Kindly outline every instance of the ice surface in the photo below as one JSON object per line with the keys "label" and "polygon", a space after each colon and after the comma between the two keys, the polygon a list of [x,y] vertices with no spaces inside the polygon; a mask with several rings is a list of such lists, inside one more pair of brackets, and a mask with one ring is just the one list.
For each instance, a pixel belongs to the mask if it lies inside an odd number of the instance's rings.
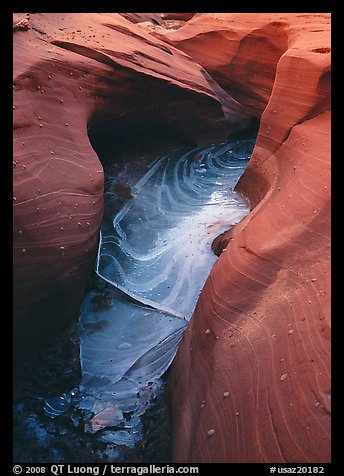
{"label": "ice surface", "polygon": [[154,162],[132,190],[133,197],[114,215],[112,229],[105,225],[101,232],[96,271],[104,285],[88,293],[83,303],[80,315],[80,356],[82,375],[78,400],[79,408],[90,410],[91,417],[85,427],[86,431],[95,432],[111,427],[102,437],[111,442],[132,442],[139,430],[139,417],[146,409],[150,399],[158,390],[159,378],[168,368],[174,357],[188,320],[191,316],[204,283],[217,257],[212,253],[210,245],[214,238],[241,220],[249,211],[247,201],[233,189],[246,166],[254,145],[254,140],[245,140],[186,151],[176,150]]}

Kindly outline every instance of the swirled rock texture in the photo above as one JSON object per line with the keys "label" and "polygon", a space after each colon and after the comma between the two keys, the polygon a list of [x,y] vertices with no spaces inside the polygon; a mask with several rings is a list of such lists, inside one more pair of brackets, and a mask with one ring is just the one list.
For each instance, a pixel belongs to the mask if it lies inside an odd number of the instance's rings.
{"label": "swirled rock texture", "polygon": [[224,13],[212,14],[198,14],[188,21],[184,27],[177,30],[170,30],[163,32],[162,28],[157,29],[159,36],[185,52],[205,68],[218,83],[224,89],[248,109],[252,115],[260,117],[269,100],[274,82],[276,71],[276,66],[282,54],[289,48],[298,48],[298,42],[306,32],[309,39],[303,41],[314,41],[314,49],[318,48],[319,35],[328,22],[328,15],[324,14],[313,15],[307,14],[294,14],[290,15],[275,14],[271,15],[257,14],[228,14]]}
{"label": "swirled rock texture", "polygon": [[92,131],[94,139],[111,130],[111,136],[120,142],[125,134],[134,137],[137,130],[154,135],[163,129],[172,136],[176,136],[189,143],[206,143],[211,140],[224,139],[229,133],[246,125],[249,117],[241,106],[216,84],[205,70],[184,53],[152,36],[117,14],[15,14],[13,27],[14,35],[14,81],[13,85],[14,143],[13,169],[14,173],[14,321],[15,351],[21,350],[35,344],[38,338],[64,327],[76,313],[95,255],[103,207],[103,168],[90,142],[88,131]]}
{"label": "swirled rock texture", "polygon": [[[214,250],[220,255],[205,285],[176,357],[170,378],[173,418],[173,462],[206,462],[330,462],[330,443],[330,179],[330,14],[215,15],[210,14],[192,19],[178,31],[167,33],[173,42],[209,68],[226,89],[233,91],[245,102],[245,90],[257,99],[250,110],[258,114],[263,110],[257,142],[249,165],[236,188],[249,197],[252,210],[235,228],[219,237],[213,244]],[[250,71],[256,72],[257,77],[244,81]],[[264,58],[262,45],[268,45]]]}
{"label": "swirled rock texture", "polygon": [[160,15],[163,20],[176,20],[187,21],[191,19],[195,14],[196,13],[161,13]]}

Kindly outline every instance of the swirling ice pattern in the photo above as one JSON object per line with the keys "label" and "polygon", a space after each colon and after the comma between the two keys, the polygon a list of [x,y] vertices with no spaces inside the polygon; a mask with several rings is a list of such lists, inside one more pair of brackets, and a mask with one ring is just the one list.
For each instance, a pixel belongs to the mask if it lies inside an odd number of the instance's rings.
{"label": "swirling ice pattern", "polygon": [[119,439],[129,445],[134,436],[132,431],[123,436],[123,431],[139,426],[139,415],[144,412],[157,380],[166,370],[172,361],[186,325],[192,313],[203,285],[216,259],[209,246],[214,238],[237,223],[249,210],[247,201],[233,189],[246,166],[254,145],[254,139],[195,149],[186,153],[176,150],[154,162],[132,191],[133,196],[114,217],[112,230],[102,230],[96,267],[97,274],[106,282],[108,301],[101,309],[96,304],[100,292],[94,290],[88,294],[82,307],[80,319],[81,328],[80,351],[82,374],[80,407],[91,409],[95,415],[87,427],[91,432],[110,426],[123,425],[123,413],[131,413],[132,419],[124,424],[127,429],[102,435],[115,443]]}
{"label": "swirling ice pattern", "polygon": [[211,241],[218,235],[238,222],[248,211],[248,205],[242,196],[232,190],[247,164],[246,160],[253,148],[253,141],[237,141],[229,144],[213,146],[206,149],[196,149],[181,155],[177,151],[157,161],[135,187],[134,198],[114,217],[112,234],[102,234],[97,272],[106,280],[141,300],[145,299],[159,309],[167,310],[177,315],[190,317],[205,279],[216,259],[210,249]]}

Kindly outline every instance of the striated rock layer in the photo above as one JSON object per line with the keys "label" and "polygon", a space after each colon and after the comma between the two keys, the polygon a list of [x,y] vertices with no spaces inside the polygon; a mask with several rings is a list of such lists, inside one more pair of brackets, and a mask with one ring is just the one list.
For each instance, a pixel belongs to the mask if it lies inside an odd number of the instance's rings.
{"label": "striated rock layer", "polygon": [[[162,36],[162,30],[157,28],[158,36],[184,51],[205,68],[220,85],[224,89],[248,109],[252,115],[259,117],[264,110],[269,100],[274,82],[276,71],[276,66],[281,56],[290,48],[298,56],[300,52],[296,52],[300,39],[310,51],[323,48],[321,39],[324,28],[328,33],[329,15],[325,14],[312,15],[308,14],[272,14],[268,15],[260,14],[222,14],[198,14],[188,21],[184,27],[177,30],[168,30]],[[307,39],[303,36],[307,33]]]}
{"label": "striated rock layer", "polygon": [[[88,131],[92,132],[93,141],[110,133],[113,140],[121,141],[124,135],[134,138],[136,132],[154,135],[163,129],[165,133],[193,144],[225,139],[229,133],[248,125],[248,116],[240,105],[215,83],[205,70],[184,53],[152,36],[118,14],[36,14],[16,14],[13,22],[14,40],[14,81],[13,85],[14,141],[13,179],[14,187],[14,331],[16,352],[34,344],[36,339],[64,327],[76,313],[95,255],[103,207],[103,168],[89,140]],[[132,20],[146,19],[139,17]]]}
{"label": "striated rock layer", "polygon": [[[330,441],[330,163],[330,14],[265,14],[259,15],[211,14],[195,17],[178,31],[168,33],[171,43],[183,49],[208,68],[225,89],[247,104],[250,95],[256,99],[248,107],[258,115],[262,111],[259,135],[250,163],[236,187],[251,200],[251,212],[234,229],[215,240],[212,247],[220,256],[203,289],[195,311],[177,354],[170,379],[173,423],[173,462],[330,462]],[[246,82],[250,71],[256,74]]]}

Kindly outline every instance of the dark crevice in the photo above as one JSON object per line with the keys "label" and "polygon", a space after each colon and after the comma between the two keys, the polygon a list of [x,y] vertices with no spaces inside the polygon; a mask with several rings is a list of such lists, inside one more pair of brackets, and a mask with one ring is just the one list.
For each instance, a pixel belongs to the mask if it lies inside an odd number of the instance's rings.
{"label": "dark crevice", "polygon": [[[14,443],[15,449],[14,460],[24,462],[76,462],[167,463],[171,461],[171,433],[166,391],[164,385],[168,372],[164,375],[162,389],[153,394],[148,408],[142,417],[143,435],[141,441],[132,448],[98,440],[99,434],[85,431],[89,410],[72,407],[60,414],[58,408],[56,417],[52,418],[43,412],[44,402],[55,401],[57,396],[65,394],[74,401],[70,393],[72,388],[78,389],[82,377],[79,358],[79,328],[74,321],[70,329],[44,345],[16,370],[15,377],[16,392],[14,410]],[[195,147],[192,139],[181,132],[180,128],[172,126],[157,119],[146,121],[135,117],[122,119],[115,118],[89,128],[90,141],[105,169],[105,203],[104,224],[111,223],[114,215],[127,202],[133,199],[132,187],[148,168],[154,158],[162,156],[173,149],[189,150]],[[97,307],[106,309],[114,295],[114,290],[93,275],[89,279],[87,293],[96,292],[98,297],[95,303]],[[258,122],[254,121],[249,129],[241,131],[233,140],[250,138],[257,130]],[[93,326],[85,326],[85,332],[97,332],[97,328]],[[115,427],[107,427],[108,432],[119,430]],[[127,300],[126,296],[120,296],[116,290],[119,298]],[[140,306],[139,301],[132,304]],[[114,183],[112,177],[117,177]],[[195,156],[196,164],[199,159]]]}

